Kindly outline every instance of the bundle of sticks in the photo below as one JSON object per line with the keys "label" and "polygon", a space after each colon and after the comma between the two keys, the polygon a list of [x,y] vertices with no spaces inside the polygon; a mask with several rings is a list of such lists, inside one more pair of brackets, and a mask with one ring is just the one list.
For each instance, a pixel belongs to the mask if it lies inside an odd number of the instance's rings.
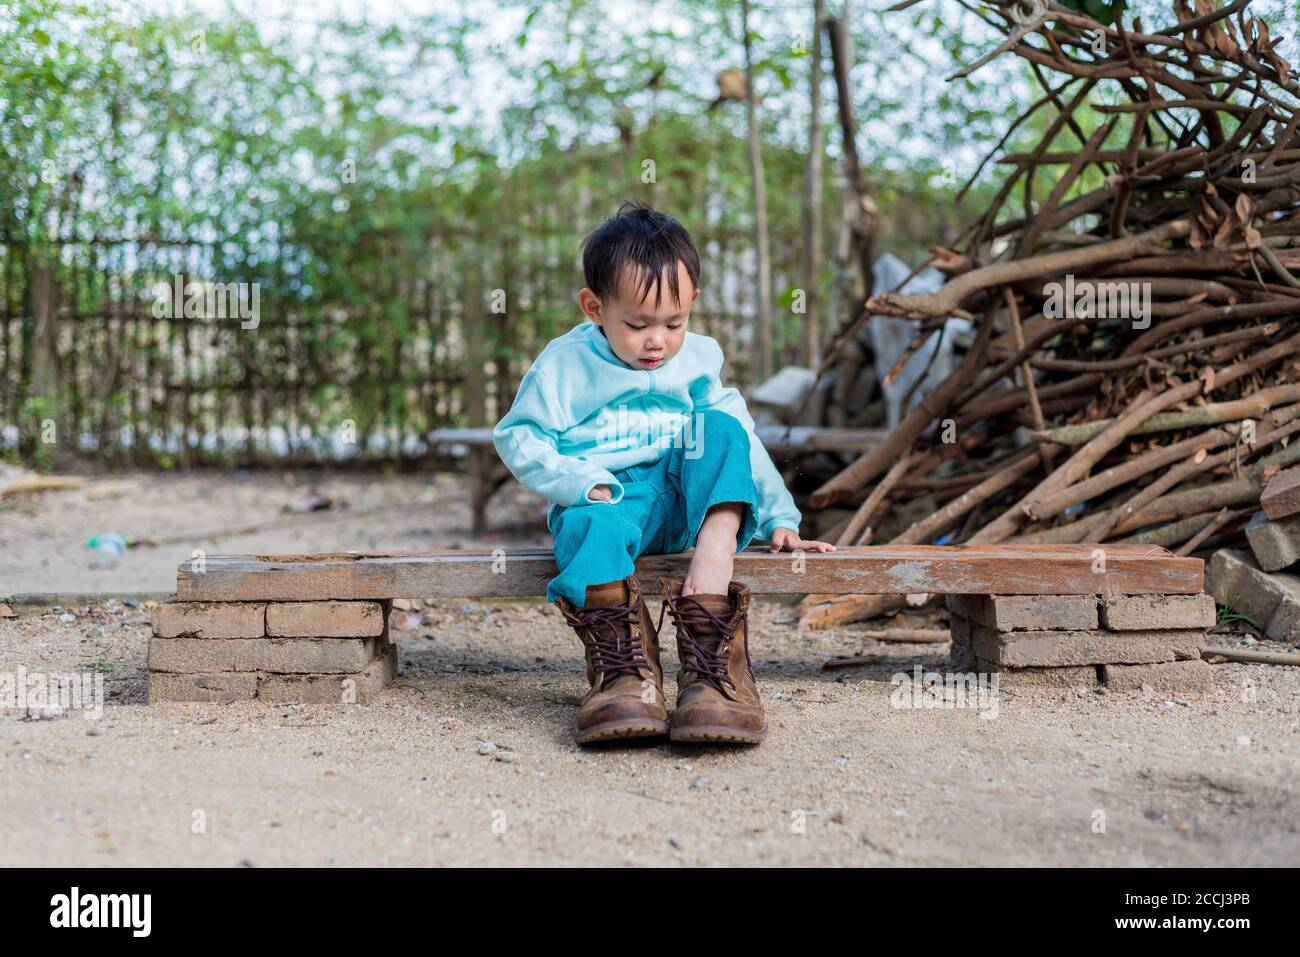
{"label": "bundle of sticks", "polygon": [[[1148,543],[1189,554],[1236,542],[1267,478],[1300,459],[1300,377],[1300,88],[1262,21],[1246,16],[1247,0],[1214,10],[1212,0],[1174,3],[1175,26],[1147,34],[1138,20],[1110,27],[1055,3],[997,2],[1005,42],[954,77],[966,75],[1004,52],[1025,58],[1045,93],[1011,127],[1050,105],[1056,113],[1034,149],[1000,157],[1009,170],[991,205],[949,248],[933,248],[931,262],[948,280],[932,295],[873,295],[830,345],[822,369],[834,366],[836,349],[873,314],[907,317],[917,322],[916,349],[954,314],[971,320],[976,334],[956,372],[913,406],[895,430],[811,494],[810,506],[854,508],[832,533],[837,544],[878,544],[872,525],[923,500],[925,516],[886,540],[895,544]],[[809,595],[801,604],[801,625],[820,627],[866,619],[898,606],[894,597]],[[1056,179],[1047,196],[1034,196],[1035,171],[1050,168]],[[1087,135],[1078,122],[1086,108],[1099,117]],[[1024,210],[1010,208],[1019,191]]]}

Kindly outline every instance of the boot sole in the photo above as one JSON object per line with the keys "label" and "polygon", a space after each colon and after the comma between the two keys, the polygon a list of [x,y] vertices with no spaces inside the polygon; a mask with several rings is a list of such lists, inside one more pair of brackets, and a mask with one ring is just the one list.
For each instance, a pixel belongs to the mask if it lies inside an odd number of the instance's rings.
{"label": "boot sole", "polygon": [[599,724],[579,733],[576,740],[579,745],[619,739],[651,737],[660,737],[669,734],[669,722],[643,719],[625,719]]}
{"label": "boot sole", "polygon": [[669,735],[671,741],[681,743],[714,743],[759,744],[766,738],[768,730],[765,726],[760,732],[723,726],[711,726],[703,725],[686,728],[672,727]]}

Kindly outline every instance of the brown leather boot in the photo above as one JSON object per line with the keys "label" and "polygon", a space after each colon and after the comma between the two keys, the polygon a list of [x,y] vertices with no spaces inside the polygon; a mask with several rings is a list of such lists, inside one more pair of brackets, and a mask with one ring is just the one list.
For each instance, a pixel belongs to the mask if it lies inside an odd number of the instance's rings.
{"label": "brown leather boot", "polygon": [[623,579],[587,587],[587,605],[577,610],[567,599],[559,598],[554,601],[584,643],[590,688],[581,705],[576,720],[578,745],[621,738],[663,736],[669,728],[660,662],[657,630],[642,596],[635,575]]}
{"label": "brown leather boot", "polygon": [[764,712],[755,682],[748,649],[748,624],[749,588],[733,580],[726,595],[681,595],[682,579],[658,579],[665,598],[664,606],[675,622],[680,663],[677,702],[671,721],[670,740],[677,742],[759,744],[767,735]]}

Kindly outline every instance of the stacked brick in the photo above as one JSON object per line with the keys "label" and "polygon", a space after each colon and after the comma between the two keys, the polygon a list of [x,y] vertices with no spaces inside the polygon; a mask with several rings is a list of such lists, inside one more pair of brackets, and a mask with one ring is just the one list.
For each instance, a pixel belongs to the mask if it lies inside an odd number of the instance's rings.
{"label": "stacked brick", "polygon": [[998,672],[1000,687],[1106,687],[1116,690],[1136,690],[1147,684],[1157,691],[1176,692],[1205,690],[1213,686],[1208,665],[1200,659],[1207,629],[1217,622],[1213,597],[1201,595],[1090,596],[947,596],[952,639],[949,663],[955,671]]}
{"label": "stacked brick", "polygon": [[1300,642],[1300,544],[1300,468],[1278,473],[1269,481],[1260,497],[1261,511],[1254,515],[1245,530],[1250,552],[1226,548],[1215,552],[1206,570],[1206,587],[1219,603],[1247,617],[1266,637],[1295,644]]}
{"label": "stacked brick", "polygon": [[396,650],[387,631],[391,601],[230,602],[170,602],[155,607],[148,657],[148,701],[229,701],[258,699],[280,703],[366,703],[396,675]]}
{"label": "stacked brick", "polygon": [[1261,510],[1253,516],[1246,529],[1246,536],[1258,568],[1266,573],[1280,571],[1300,562],[1300,468],[1277,474],[1267,485],[1260,497]]}

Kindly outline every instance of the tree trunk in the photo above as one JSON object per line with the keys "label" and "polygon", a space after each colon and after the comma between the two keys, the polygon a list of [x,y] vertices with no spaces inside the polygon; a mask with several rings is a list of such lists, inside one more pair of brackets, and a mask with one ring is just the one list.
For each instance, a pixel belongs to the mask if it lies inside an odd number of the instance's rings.
{"label": "tree trunk", "polygon": [[[853,116],[849,78],[852,65],[851,35],[848,26],[849,4],[846,0],[842,19],[827,17],[826,21],[837,91],[837,100],[843,147],[843,160],[847,186],[843,213],[848,234],[849,249],[844,250],[846,271],[841,279],[853,290],[845,296],[849,300],[844,311],[844,322],[849,324],[858,313],[861,305],[873,292],[873,267],[879,252],[881,225],[875,204],[869,194],[869,187],[859,161],[856,148],[856,123]],[[861,286],[856,282],[849,269],[853,260],[857,261]]]}
{"label": "tree trunk", "polygon": [[487,311],[484,299],[484,282],[478,267],[478,257],[471,257],[471,265],[465,270],[465,298],[462,315],[462,332],[464,336],[466,355],[464,394],[467,427],[478,428],[488,426],[486,373],[487,347]]}
{"label": "tree trunk", "polygon": [[60,398],[62,378],[58,349],[59,288],[51,267],[46,265],[32,265],[29,274],[29,302],[32,319],[31,395],[41,401],[38,418],[29,424],[33,430],[31,434],[39,441],[44,429],[44,421],[56,422],[56,429],[64,426]]}
{"label": "tree trunk", "polygon": [[747,85],[746,96],[749,150],[753,185],[755,246],[757,258],[757,309],[755,325],[756,379],[759,383],[765,381],[772,375],[771,296],[771,267],[766,205],[766,195],[759,123],[757,113],[754,68],[749,28],[750,0],[742,0],[742,28],[745,56]]}
{"label": "tree trunk", "polygon": [[806,168],[803,218],[804,233],[803,256],[801,267],[805,314],[803,323],[802,360],[806,367],[817,370],[820,358],[818,270],[821,259],[824,132],[821,91],[822,79],[822,46],[821,33],[824,16],[824,0],[814,0],[810,77],[810,105],[809,150]]}

